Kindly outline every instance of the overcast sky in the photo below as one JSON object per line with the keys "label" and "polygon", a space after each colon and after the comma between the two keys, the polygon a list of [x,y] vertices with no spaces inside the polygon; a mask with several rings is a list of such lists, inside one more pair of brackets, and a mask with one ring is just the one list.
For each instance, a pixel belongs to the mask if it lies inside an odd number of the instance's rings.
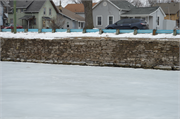
{"label": "overcast sky", "polygon": [[[63,8],[64,7],[69,3],[71,3],[71,0],[61,0],[62,3]],[[60,1],[60,0],[53,0],[56,5],[59,5]],[[98,2],[100,0],[93,0],[94,2]]]}

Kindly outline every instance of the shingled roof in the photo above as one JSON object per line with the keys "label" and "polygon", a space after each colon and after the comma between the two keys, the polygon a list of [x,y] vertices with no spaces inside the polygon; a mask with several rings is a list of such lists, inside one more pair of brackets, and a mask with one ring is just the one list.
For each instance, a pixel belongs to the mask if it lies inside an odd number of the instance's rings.
{"label": "shingled roof", "polygon": [[137,14],[140,15],[144,14],[145,15],[146,14],[147,15],[152,13],[156,11],[159,7],[136,7],[130,10],[130,11],[123,14],[121,15],[133,15]]}
{"label": "shingled roof", "polygon": [[165,13],[166,14],[176,14],[180,9],[180,3],[177,3],[174,2],[170,3],[161,3],[153,5],[155,6],[160,6],[163,10]]}
{"label": "shingled roof", "polygon": [[114,0],[110,0],[112,3],[121,9],[128,10],[133,8],[136,7],[132,5],[132,4],[125,0],[121,0],[117,1]]}
{"label": "shingled roof", "polygon": [[[27,10],[23,11],[26,13],[31,12],[39,12],[42,7],[47,0],[25,0],[23,1],[15,1],[17,2],[16,5],[17,3],[16,7],[19,8],[23,8]],[[53,1],[51,0],[49,0],[53,6],[57,13],[58,13],[58,10],[56,8],[56,6],[55,6]],[[13,7],[13,1],[10,1],[10,5],[12,9]],[[13,11],[14,10],[11,10],[11,14]]]}
{"label": "shingled roof", "polygon": [[[34,1],[32,0],[24,0],[20,1],[16,1],[16,8],[26,8]],[[14,1],[10,1],[9,4],[13,9],[13,7]]]}
{"label": "shingled roof", "polygon": [[[69,4],[64,8],[67,9],[75,13],[84,13],[84,5],[82,4]],[[98,3],[94,3],[93,2],[92,7],[97,4]]]}
{"label": "shingled roof", "polygon": [[[136,6],[134,6],[129,2],[125,0],[106,0],[113,5],[115,7],[120,10],[120,9],[125,10],[129,10],[135,7]],[[93,8],[93,9],[100,4],[100,3],[104,1],[105,0],[100,0]]]}
{"label": "shingled roof", "polygon": [[46,1],[47,0],[43,0],[39,1],[33,1],[31,5],[27,8],[25,12],[39,12],[39,11],[42,7]]}
{"label": "shingled roof", "polygon": [[[85,18],[84,18],[79,15],[78,15],[75,13],[65,8],[61,8],[62,11],[58,12],[61,14],[64,16],[65,16],[73,20],[83,22],[85,21]],[[57,8],[59,8],[58,6]]]}

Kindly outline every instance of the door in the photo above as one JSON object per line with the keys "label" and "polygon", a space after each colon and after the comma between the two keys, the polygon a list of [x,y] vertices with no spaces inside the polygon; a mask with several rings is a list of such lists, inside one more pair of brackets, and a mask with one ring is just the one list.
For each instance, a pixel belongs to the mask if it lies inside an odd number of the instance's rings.
{"label": "door", "polygon": [[123,29],[131,29],[132,19],[126,19],[123,24]]}
{"label": "door", "polygon": [[119,20],[119,21],[115,23],[115,29],[123,29],[123,26],[124,20]]}

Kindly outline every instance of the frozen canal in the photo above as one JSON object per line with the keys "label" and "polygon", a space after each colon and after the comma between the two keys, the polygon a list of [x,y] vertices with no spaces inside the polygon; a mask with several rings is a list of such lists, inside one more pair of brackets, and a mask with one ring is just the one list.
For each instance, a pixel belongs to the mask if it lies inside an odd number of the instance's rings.
{"label": "frozen canal", "polygon": [[2,119],[178,119],[178,83],[179,77],[178,75],[179,71],[165,71],[159,70],[122,68],[110,67],[101,67],[58,65],[46,64],[26,63],[0,62],[1,68],[1,92],[2,108],[1,112]]}

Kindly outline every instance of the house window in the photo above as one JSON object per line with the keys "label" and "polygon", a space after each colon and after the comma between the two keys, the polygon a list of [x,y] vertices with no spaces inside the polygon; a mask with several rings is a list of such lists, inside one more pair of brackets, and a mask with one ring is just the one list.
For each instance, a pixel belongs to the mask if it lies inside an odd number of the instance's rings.
{"label": "house window", "polygon": [[51,15],[51,8],[49,8],[49,15]]}
{"label": "house window", "polygon": [[79,21],[79,27],[81,27],[81,23]]}
{"label": "house window", "polygon": [[13,24],[13,19],[10,19],[10,23]]}
{"label": "house window", "polygon": [[83,28],[84,27],[82,22],[81,24],[81,28]]}
{"label": "house window", "polygon": [[108,25],[113,24],[114,20],[114,16],[108,16]]}
{"label": "house window", "polygon": [[102,24],[102,16],[97,16],[97,26],[101,26]]}
{"label": "house window", "polygon": [[157,24],[159,27],[160,23],[160,17],[158,15],[157,20]]}
{"label": "house window", "polygon": [[67,26],[69,29],[69,22],[67,22]]}
{"label": "house window", "polygon": [[43,14],[46,15],[46,8],[44,8]]}
{"label": "house window", "polygon": [[34,25],[36,25],[36,18],[34,18]]}
{"label": "house window", "polygon": [[21,14],[23,11],[23,9],[20,9]]}

